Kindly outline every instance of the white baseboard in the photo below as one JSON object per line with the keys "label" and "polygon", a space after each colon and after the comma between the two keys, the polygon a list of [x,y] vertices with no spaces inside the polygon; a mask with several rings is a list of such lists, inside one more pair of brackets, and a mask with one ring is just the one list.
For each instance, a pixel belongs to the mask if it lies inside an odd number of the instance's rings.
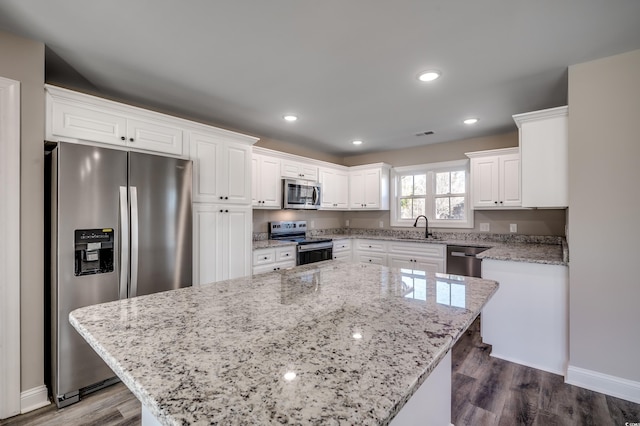
{"label": "white baseboard", "polygon": [[21,414],[23,414],[32,411],[50,404],[48,397],[48,391],[46,386],[42,385],[25,391],[20,393],[20,398]]}
{"label": "white baseboard", "polygon": [[565,379],[566,383],[584,388],[618,398],[630,401],[636,403],[640,403],[640,382],[625,379],[569,365]]}
{"label": "white baseboard", "polygon": [[543,365],[532,363],[519,359],[512,357],[504,356],[492,350],[490,356],[521,365],[533,368],[554,374],[559,375],[564,377],[565,373],[563,369],[553,368],[547,365]]}

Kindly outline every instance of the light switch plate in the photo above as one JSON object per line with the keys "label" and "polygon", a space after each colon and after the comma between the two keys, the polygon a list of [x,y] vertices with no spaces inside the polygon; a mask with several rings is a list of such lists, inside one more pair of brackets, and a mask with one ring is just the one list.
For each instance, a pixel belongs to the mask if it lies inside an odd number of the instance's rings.
{"label": "light switch plate", "polygon": [[480,223],[480,231],[483,232],[489,232],[490,230],[490,224],[488,223]]}
{"label": "light switch plate", "polygon": [[517,233],[517,224],[510,224],[510,232],[513,233]]}
{"label": "light switch plate", "polygon": [[346,219],[345,222],[345,226],[348,227],[349,227],[350,223],[349,219]]}
{"label": "light switch plate", "polygon": [[315,223],[312,219],[312,221],[310,221],[310,228],[313,229],[315,228]]}
{"label": "light switch plate", "polygon": [[379,228],[383,228],[384,226],[384,225],[383,221],[379,221]]}

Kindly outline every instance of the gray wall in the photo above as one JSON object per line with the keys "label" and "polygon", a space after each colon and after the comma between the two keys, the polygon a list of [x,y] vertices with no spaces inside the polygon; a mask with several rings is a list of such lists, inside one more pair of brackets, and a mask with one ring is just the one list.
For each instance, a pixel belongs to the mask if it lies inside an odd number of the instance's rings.
{"label": "gray wall", "polygon": [[43,149],[45,112],[44,81],[44,45],[0,31],[0,76],[21,82],[21,228],[20,232],[21,246],[21,385],[22,391],[43,385],[44,348],[43,269],[43,195],[43,182],[44,165]]}
{"label": "gray wall", "polygon": [[569,185],[570,309],[570,365],[634,381],[640,381],[640,333],[638,329],[640,322],[640,280],[637,269],[638,257],[637,243],[640,239],[640,202],[638,185],[640,181],[640,138],[637,124],[640,113],[640,50],[569,67]]}

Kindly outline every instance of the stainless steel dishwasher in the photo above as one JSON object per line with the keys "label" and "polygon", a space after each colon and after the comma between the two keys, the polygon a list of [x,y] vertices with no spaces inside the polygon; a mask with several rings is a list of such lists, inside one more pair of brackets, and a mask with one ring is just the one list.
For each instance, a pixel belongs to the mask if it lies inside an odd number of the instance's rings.
{"label": "stainless steel dishwasher", "polygon": [[458,246],[451,245],[447,245],[447,264],[446,273],[474,277],[481,277],[481,264],[482,260],[477,258],[476,255],[488,249],[488,247]]}

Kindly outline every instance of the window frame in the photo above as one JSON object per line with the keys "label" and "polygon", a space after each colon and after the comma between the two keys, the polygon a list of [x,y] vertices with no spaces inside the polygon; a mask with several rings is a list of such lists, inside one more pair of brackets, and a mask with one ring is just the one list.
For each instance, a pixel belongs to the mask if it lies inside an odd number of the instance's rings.
{"label": "window frame", "polygon": [[[412,227],[416,219],[402,219],[399,217],[400,213],[400,177],[407,175],[427,174],[427,193],[425,196],[425,209],[430,228],[464,228],[469,229],[474,228],[471,190],[470,167],[470,162],[468,158],[464,160],[459,160],[410,166],[395,167],[391,169],[391,186],[390,225],[396,227]],[[465,220],[439,219],[435,219],[435,202],[436,198],[440,198],[444,195],[436,195],[435,186],[435,174],[441,172],[451,172],[465,170],[465,191],[464,195],[465,203]]]}

